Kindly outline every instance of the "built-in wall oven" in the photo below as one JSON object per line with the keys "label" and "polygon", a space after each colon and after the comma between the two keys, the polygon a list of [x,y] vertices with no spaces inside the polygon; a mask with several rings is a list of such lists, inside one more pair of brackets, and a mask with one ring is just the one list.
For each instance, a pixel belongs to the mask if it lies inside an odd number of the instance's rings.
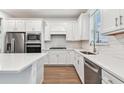
{"label": "built-in wall oven", "polygon": [[41,32],[27,32],[26,35],[26,53],[41,53],[41,47],[42,49],[41,44]]}
{"label": "built-in wall oven", "polygon": [[85,84],[101,84],[101,68],[97,65],[90,61],[89,59],[85,58],[84,57],[85,62],[84,67],[84,78]]}
{"label": "built-in wall oven", "polygon": [[41,44],[34,43],[36,44],[33,43],[31,44],[32,43],[28,44],[30,43],[26,44],[26,49],[27,53],[41,53]]}

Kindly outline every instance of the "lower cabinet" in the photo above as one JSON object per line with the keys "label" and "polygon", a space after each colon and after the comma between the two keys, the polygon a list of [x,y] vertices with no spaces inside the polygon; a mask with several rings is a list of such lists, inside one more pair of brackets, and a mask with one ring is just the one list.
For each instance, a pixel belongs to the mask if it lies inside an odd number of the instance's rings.
{"label": "lower cabinet", "polygon": [[82,83],[84,83],[84,59],[82,55],[76,53],[75,56],[76,57],[75,60],[75,64],[74,65],[77,72]]}
{"label": "lower cabinet", "polygon": [[49,50],[48,53],[49,51],[48,56],[48,64],[73,64],[74,60],[74,55],[73,51],[70,51],[66,50],[68,51],[64,50]]}
{"label": "lower cabinet", "polygon": [[104,70],[102,70],[102,84],[123,84],[124,82],[123,82],[111,74],[107,72]]}

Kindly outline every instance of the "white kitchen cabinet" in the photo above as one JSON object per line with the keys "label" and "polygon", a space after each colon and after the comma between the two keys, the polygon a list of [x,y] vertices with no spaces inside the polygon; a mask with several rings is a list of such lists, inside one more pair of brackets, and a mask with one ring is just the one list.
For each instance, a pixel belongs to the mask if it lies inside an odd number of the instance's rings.
{"label": "white kitchen cabinet", "polygon": [[77,32],[79,40],[89,40],[89,27],[90,19],[89,21],[90,18],[88,13],[83,13],[79,16],[78,21],[78,32]]}
{"label": "white kitchen cabinet", "polygon": [[48,23],[45,22],[44,33],[45,37],[44,35],[44,40],[46,41],[50,41],[51,39],[50,31],[49,28],[50,28],[48,24]]}
{"label": "white kitchen cabinet", "polygon": [[26,31],[42,31],[42,21],[38,20],[27,20],[26,23]]}
{"label": "white kitchen cabinet", "polygon": [[48,63],[51,64],[58,64],[58,58],[59,60],[58,56],[59,58],[58,51],[49,51],[48,56]]}
{"label": "white kitchen cabinet", "polygon": [[102,15],[101,14],[102,20],[102,33],[107,34],[114,34],[118,33],[123,32],[124,26],[124,9],[104,9],[100,11],[102,12],[101,13]]}
{"label": "white kitchen cabinet", "polygon": [[118,29],[119,25],[119,10],[115,9],[104,9],[101,11],[102,13],[101,17],[102,15],[102,30],[104,33],[107,32],[113,31],[117,29]]}
{"label": "white kitchen cabinet", "polygon": [[80,39],[81,34],[79,32],[77,27],[78,27],[77,21],[72,21],[74,22],[70,22],[68,25],[66,39],[68,41],[79,41]]}
{"label": "white kitchen cabinet", "polygon": [[67,64],[67,55],[68,55],[67,51],[59,51],[58,56],[58,64]]}
{"label": "white kitchen cabinet", "polygon": [[121,10],[117,9],[120,11],[119,16],[120,24],[119,22],[120,26],[120,29],[124,29],[124,9],[119,9]]}
{"label": "white kitchen cabinet", "polygon": [[70,64],[74,64],[74,55],[73,51],[70,51],[66,50],[68,51],[64,50],[49,50],[48,53],[49,51],[48,56],[48,64],[59,64],[57,65],[61,64],[65,64],[63,65]]}
{"label": "white kitchen cabinet", "polygon": [[15,31],[15,29],[16,25],[15,20],[6,20],[6,31]]}
{"label": "white kitchen cabinet", "polygon": [[123,84],[124,82],[123,82],[117,78],[113,75],[109,73],[102,69],[102,84]]}
{"label": "white kitchen cabinet", "polygon": [[67,64],[73,64],[74,65],[75,60],[76,56],[75,58],[75,52],[72,50],[68,51],[67,50],[67,55],[66,56],[67,60]]}
{"label": "white kitchen cabinet", "polygon": [[25,31],[25,24],[24,20],[6,20],[6,31]]}
{"label": "white kitchen cabinet", "polygon": [[68,21],[46,21],[47,26],[49,26],[49,30],[50,34],[66,34],[67,32],[67,30],[69,23]]}
{"label": "white kitchen cabinet", "polygon": [[76,56],[75,65],[74,65],[77,72],[79,76],[82,83],[84,83],[84,59],[82,55],[81,57],[81,55],[76,53],[75,56]]}
{"label": "white kitchen cabinet", "polygon": [[25,31],[25,21],[23,20],[15,20],[15,30],[18,31]]}

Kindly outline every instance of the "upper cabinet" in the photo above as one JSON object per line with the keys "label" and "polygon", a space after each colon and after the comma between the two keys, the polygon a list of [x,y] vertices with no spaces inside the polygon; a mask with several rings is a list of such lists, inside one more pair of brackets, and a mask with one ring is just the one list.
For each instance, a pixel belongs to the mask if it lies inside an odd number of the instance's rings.
{"label": "upper cabinet", "polygon": [[37,20],[31,19],[33,20],[28,20],[24,19],[26,20],[18,19],[8,19],[10,20],[6,20],[6,31],[13,31],[11,32],[16,31],[16,32],[20,31],[22,32],[23,31],[42,31],[43,30],[42,27],[42,21],[41,20]]}
{"label": "upper cabinet", "polygon": [[101,12],[102,16],[101,14],[102,20],[102,33],[107,34],[114,34],[118,33],[123,32],[124,26],[124,10],[122,9],[105,9],[101,10]]}
{"label": "upper cabinet", "polygon": [[51,35],[53,34],[60,35],[64,35],[62,34],[66,35],[66,40],[69,41],[75,41],[80,40],[81,35],[82,34],[78,33],[77,25],[77,21],[45,21],[45,41],[50,41],[51,39]]}
{"label": "upper cabinet", "polygon": [[80,37],[78,31],[78,27],[77,29],[78,26],[77,21],[73,21],[68,24],[68,25],[66,39],[68,41],[75,41],[80,40]]}
{"label": "upper cabinet", "polygon": [[25,31],[25,24],[24,20],[6,20],[6,31]]}
{"label": "upper cabinet", "polygon": [[42,21],[38,20],[28,20],[24,23],[26,23],[26,31],[42,31]]}
{"label": "upper cabinet", "polygon": [[88,13],[83,13],[79,16],[78,21],[78,34],[79,36],[77,37],[81,37],[78,39],[83,40],[89,40],[89,27],[90,19],[89,21],[90,18]]}

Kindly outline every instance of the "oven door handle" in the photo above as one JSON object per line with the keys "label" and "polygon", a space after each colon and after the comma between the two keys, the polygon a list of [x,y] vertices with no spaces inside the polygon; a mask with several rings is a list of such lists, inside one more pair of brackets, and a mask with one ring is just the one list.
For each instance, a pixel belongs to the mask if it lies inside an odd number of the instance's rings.
{"label": "oven door handle", "polygon": [[85,62],[84,64],[92,70],[97,73],[99,72],[99,69],[95,68],[91,65]]}

